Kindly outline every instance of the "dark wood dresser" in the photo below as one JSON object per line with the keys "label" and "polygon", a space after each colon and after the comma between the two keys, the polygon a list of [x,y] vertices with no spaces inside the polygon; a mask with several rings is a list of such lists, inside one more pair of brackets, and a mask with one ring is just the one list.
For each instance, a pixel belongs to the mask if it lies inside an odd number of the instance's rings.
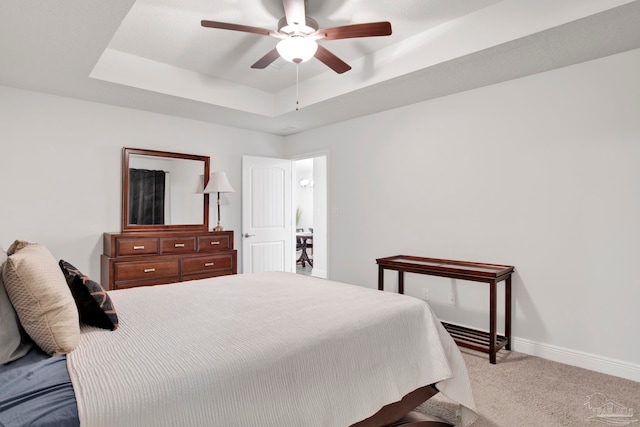
{"label": "dark wood dresser", "polygon": [[175,232],[151,232],[103,233],[103,254],[101,258],[101,282],[103,287],[111,290],[150,285],[164,284],[224,275],[237,274],[237,252],[234,248],[234,231],[197,231]]}

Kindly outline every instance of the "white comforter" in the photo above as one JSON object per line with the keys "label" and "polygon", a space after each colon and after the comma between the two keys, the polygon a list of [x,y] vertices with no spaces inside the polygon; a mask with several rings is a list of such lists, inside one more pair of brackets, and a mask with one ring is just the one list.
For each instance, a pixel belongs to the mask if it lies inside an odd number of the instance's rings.
{"label": "white comforter", "polygon": [[475,406],[463,359],[451,338],[434,317],[426,303],[415,298],[287,273],[264,273],[234,276],[109,292],[119,316],[120,327],[112,332],[89,327],[83,327],[79,347],[67,356],[68,366],[77,399],[81,427],[114,426],[299,427],[345,427],[370,416],[383,406],[422,386],[437,383],[440,391],[462,404],[462,424],[467,425],[475,419]]}

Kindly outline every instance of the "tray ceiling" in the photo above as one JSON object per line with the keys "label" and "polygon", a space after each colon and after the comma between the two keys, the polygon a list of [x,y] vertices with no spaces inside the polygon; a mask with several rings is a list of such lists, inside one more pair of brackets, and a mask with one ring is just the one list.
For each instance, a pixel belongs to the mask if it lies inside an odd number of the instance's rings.
{"label": "tray ceiling", "polygon": [[[640,1],[612,0],[517,1],[513,0],[391,0],[373,2],[361,0],[308,0],[307,13],[324,28],[355,23],[389,20],[393,28],[393,36],[327,41],[320,43],[352,66],[352,70],[339,76],[314,58],[298,67],[300,85],[296,85],[296,66],[280,59],[262,71],[249,67],[277,44],[276,38],[200,27],[200,20],[207,19],[275,29],[284,12],[280,0],[109,0],[68,0],[53,2],[25,0],[4,4],[0,24],[0,84],[284,135],[334,122],[585,61],[640,47]],[[296,98],[300,100],[301,111],[295,111]]]}

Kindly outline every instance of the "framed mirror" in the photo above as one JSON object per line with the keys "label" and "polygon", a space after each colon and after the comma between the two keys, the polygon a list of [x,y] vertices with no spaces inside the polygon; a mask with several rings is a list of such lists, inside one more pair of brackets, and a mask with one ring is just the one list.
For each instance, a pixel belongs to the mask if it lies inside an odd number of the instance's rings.
{"label": "framed mirror", "polygon": [[210,157],[204,156],[131,148],[124,147],[123,151],[122,170],[122,232],[167,231],[208,231],[209,195],[202,192],[210,173]]}

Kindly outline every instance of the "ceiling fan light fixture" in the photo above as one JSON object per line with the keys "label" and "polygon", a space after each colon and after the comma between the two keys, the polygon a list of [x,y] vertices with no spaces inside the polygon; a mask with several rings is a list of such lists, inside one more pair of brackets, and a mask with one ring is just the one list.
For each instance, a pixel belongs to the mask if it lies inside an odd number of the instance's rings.
{"label": "ceiling fan light fixture", "polygon": [[339,74],[349,71],[351,67],[337,56],[323,46],[317,44],[317,40],[335,40],[384,36],[388,36],[392,34],[391,22],[385,21],[353,24],[321,29],[316,21],[306,15],[307,0],[282,0],[282,5],[286,15],[279,20],[277,31],[246,25],[224,22],[205,20],[201,20],[201,26],[211,28],[236,31],[278,38],[280,42],[250,67],[254,69],[265,69],[279,58],[297,64],[307,61],[313,57]]}
{"label": "ceiling fan light fixture", "polygon": [[301,36],[292,36],[281,40],[277,45],[276,48],[280,56],[287,61],[294,63],[299,63],[306,62],[314,56],[317,50],[318,46],[315,40]]}

